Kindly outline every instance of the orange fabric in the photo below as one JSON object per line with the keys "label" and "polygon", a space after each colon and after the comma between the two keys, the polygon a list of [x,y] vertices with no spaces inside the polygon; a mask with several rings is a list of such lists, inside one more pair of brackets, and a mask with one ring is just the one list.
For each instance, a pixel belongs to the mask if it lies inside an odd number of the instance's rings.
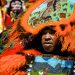
{"label": "orange fabric", "polygon": [[4,56],[16,54],[18,52],[22,51],[23,50],[23,46],[19,43],[18,43],[12,48],[8,48],[4,50],[4,51],[0,56],[0,58]]}
{"label": "orange fabric", "polygon": [[[20,68],[26,64],[26,60],[25,56],[14,54],[12,55],[3,56],[0,60],[0,75],[14,75],[12,74],[17,75],[26,75],[27,72],[23,71],[20,70]],[[28,54],[40,55],[41,53],[37,51],[33,50],[28,50],[30,51],[25,51],[24,50],[25,54],[27,53]]]}
{"label": "orange fabric", "polygon": [[[16,54],[12,55],[9,55],[1,58],[0,61],[0,75],[18,75],[17,72],[18,72],[20,67],[24,66],[26,62],[26,60],[25,56],[19,55],[14,55]],[[24,73],[22,72],[21,72],[22,74]]]}
{"label": "orange fabric", "polygon": [[19,42],[15,44],[13,48],[8,48],[4,50],[4,52],[0,55],[0,59],[1,58],[8,55],[13,55],[17,53],[18,52],[22,52],[26,54],[30,54],[37,55],[43,54],[38,51],[33,49],[28,50],[24,50],[24,48],[21,42]]}
{"label": "orange fabric", "polygon": [[[19,69],[26,64],[26,57],[18,54],[16,54],[16,52],[19,52],[20,49],[20,47],[17,48],[16,46],[16,49],[15,48],[14,49],[9,49],[7,50],[2,55],[0,59],[0,75],[13,75],[14,74],[14,75],[26,75],[27,72],[23,71]],[[36,55],[41,55],[42,53],[40,53],[39,51],[32,49],[31,50],[24,50],[22,49],[22,51],[20,51],[21,52],[29,55],[34,55],[35,57]],[[16,49],[17,49],[17,50]],[[16,52],[15,51],[16,51]]]}

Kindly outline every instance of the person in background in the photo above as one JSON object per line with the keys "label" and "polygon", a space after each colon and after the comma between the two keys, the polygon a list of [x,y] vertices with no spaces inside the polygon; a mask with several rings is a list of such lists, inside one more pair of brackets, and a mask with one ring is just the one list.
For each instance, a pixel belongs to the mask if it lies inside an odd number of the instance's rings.
{"label": "person in background", "polygon": [[23,1],[21,0],[11,0],[8,8],[7,9],[7,14],[10,15],[11,19],[11,21],[15,21],[26,9],[26,8]]}
{"label": "person in background", "polygon": [[4,0],[0,0],[0,33],[1,33],[9,27],[9,25],[11,22],[10,16],[7,14],[6,15],[6,10],[5,5],[8,3]]}

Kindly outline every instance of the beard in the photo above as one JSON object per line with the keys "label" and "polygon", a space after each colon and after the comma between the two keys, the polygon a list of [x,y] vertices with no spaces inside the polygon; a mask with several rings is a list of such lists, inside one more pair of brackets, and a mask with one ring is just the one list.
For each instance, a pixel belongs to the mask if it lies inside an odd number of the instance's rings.
{"label": "beard", "polygon": [[15,15],[16,16],[20,15],[23,11],[22,7],[21,9],[18,9],[13,11]]}

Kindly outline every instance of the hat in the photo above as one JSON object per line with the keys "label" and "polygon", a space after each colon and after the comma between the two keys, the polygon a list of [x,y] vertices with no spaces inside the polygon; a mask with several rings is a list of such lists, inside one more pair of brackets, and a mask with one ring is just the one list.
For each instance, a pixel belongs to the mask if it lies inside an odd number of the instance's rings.
{"label": "hat", "polygon": [[[24,13],[20,20],[21,26],[28,32],[33,33],[31,34],[36,34],[43,28],[47,26],[53,25],[54,27],[55,25],[55,29],[60,35],[64,35],[70,31],[71,29],[69,24],[70,20],[66,18],[61,18],[59,21],[49,20],[47,22],[40,24],[35,25],[35,27],[34,27],[30,24],[28,22],[32,12],[40,5],[47,0],[40,0],[38,1],[34,4],[34,5],[29,8],[25,14]],[[35,19],[34,18],[34,20],[35,20]],[[37,18],[37,20],[38,20],[38,19]],[[41,20],[41,19],[40,18],[40,20]]]}

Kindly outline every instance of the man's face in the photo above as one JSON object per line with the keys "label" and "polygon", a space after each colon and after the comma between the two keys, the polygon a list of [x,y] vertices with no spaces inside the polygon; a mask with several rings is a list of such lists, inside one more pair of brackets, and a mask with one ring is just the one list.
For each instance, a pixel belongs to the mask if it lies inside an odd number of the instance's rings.
{"label": "man's face", "polygon": [[22,6],[20,1],[16,1],[11,3],[12,11],[20,10]]}
{"label": "man's face", "polygon": [[52,52],[54,48],[57,41],[56,35],[52,33],[48,30],[49,31],[46,30],[42,36],[41,40],[42,44],[43,47],[46,52]]}

